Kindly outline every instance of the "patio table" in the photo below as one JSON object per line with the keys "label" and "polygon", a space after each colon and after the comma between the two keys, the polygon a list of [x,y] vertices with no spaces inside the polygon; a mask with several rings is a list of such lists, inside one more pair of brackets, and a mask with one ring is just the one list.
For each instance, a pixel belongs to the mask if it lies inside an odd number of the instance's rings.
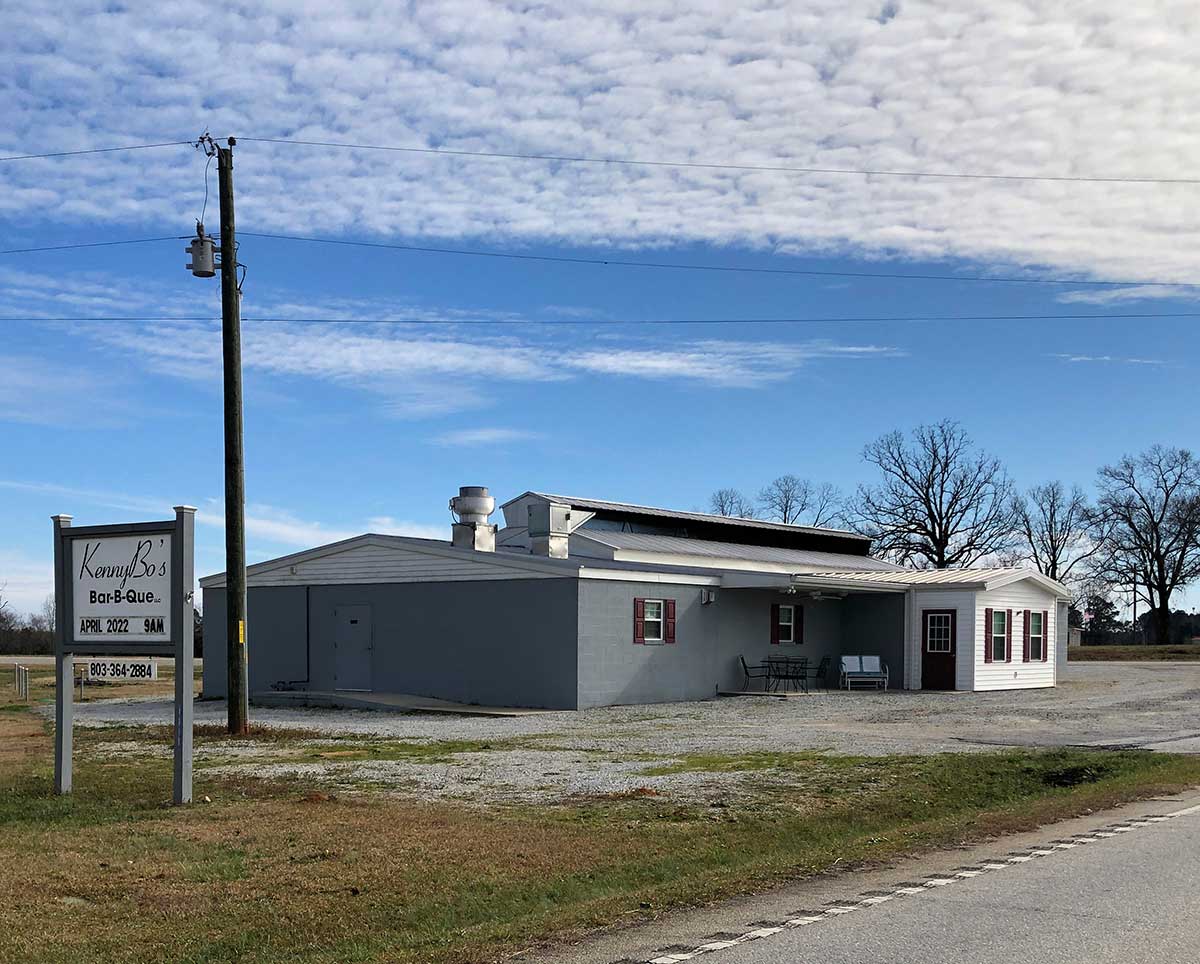
{"label": "patio table", "polygon": [[793,687],[797,690],[808,691],[806,671],[809,657],[779,656],[769,656],[765,661],[768,671],[768,690],[774,684],[775,691],[779,689],[780,685]]}

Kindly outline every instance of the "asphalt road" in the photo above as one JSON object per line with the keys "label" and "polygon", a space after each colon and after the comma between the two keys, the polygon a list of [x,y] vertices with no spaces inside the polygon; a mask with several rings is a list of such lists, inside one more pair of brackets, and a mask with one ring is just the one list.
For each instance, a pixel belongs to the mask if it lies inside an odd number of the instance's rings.
{"label": "asphalt road", "polygon": [[1008,964],[1018,960],[1050,964],[1134,964],[1195,964],[1200,958],[1200,813],[1194,813],[1136,832],[1131,832],[910,896],[704,956],[714,964],[776,964],[812,961],[834,964]]}
{"label": "asphalt road", "polygon": [[1200,797],[1193,795],[1138,803],[981,844],[909,859],[881,869],[806,879],[775,891],[670,915],[648,924],[600,933],[568,947],[524,955],[520,960],[548,964],[609,964],[631,962],[727,964],[1141,964],[1198,964],[1200,955]]}

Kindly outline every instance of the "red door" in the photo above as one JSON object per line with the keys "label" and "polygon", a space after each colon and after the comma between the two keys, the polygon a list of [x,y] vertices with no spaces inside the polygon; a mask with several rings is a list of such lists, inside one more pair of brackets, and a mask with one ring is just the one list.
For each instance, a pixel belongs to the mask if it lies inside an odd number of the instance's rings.
{"label": "red door", "polygon": [[951,690],[955,688],[956,664],[956,610],[922,610],[922,689]]}

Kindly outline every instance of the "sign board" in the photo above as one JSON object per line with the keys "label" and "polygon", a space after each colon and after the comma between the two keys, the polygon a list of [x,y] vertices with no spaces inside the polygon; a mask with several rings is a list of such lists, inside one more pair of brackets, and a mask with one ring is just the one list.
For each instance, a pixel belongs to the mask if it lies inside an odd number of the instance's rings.
{"label": "sign board", "polygon": [[72,564],[73,639],[77,642],[118,639],[167,642],[171,639],[172,533],[149,533],[143,535],[72,539]]}
{"label": "sign board", "polygon": [[88,679],[129,681],[157,679],[157,664],[146,656],[174,657],[175,672],[173,800],[178,804],[192,800],[194,510],[188,506],[176,506],[174,520],[73,528],[70,515],[54,515],[56,631],[55,789],[59,794],[71,793],[73,764],[73,680],[75,659],[80,656]]}
{"label": "sign board", "polygon": [[121,659],[97,657],[84,660],[76,660],[75,665],[81,668],[86,679],[92,681],[125,682],[154,681],[158,679],[158,665],[154,659]]}

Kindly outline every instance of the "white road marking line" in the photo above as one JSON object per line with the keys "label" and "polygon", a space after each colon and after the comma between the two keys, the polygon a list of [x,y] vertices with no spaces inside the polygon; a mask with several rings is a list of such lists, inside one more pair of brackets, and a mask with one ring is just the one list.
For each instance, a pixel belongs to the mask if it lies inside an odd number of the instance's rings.
{"label": "white road marking line", "polygon": [[1126,823],[1074,836],[1069,840],[1028,848],[1028,852],[980,863],[978,870],[964,870],[942,877],[929,877],[922,886],[907,886],[896,888],[889,894],[872,895],[858,899],[855,903],[834,904],[820,914],[799,916],[786,920],[779,926],[758,927],[734,938],[707,942],[689,951],[665,954],[648,960],[648,964],[682,964],[700,955],[725,949],[750,941],[772,936],[787,928],[805,926],[893,900],[899,897],[926,893],[963,879],[968,879],[1041,857],[1049,856],[1061,850],[1072,849],[1082,843],[1100,842],[1131,830],[1148,827],[1178,817],[1200,812],[1200,803],[1165,815],[1151,815],[1131,820]]}

